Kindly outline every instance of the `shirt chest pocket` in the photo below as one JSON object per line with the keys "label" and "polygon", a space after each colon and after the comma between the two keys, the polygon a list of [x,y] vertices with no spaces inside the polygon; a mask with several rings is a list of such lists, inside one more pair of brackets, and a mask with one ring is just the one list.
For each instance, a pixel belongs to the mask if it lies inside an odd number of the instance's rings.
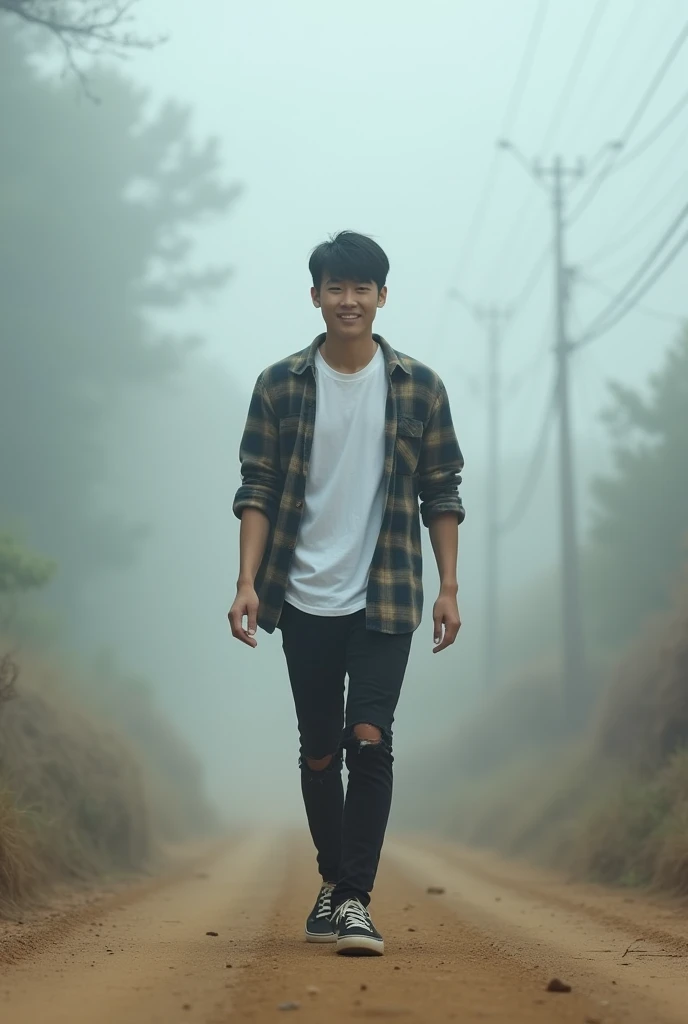
{"label": "shirt chest pocket", "polygon": [[422,421],[408,417],[400,417],[397,426],[396,449],[396,472],[400,474],[409,475],[415,474],[417,470],[421,449],[423,434],[423,425]]}
{"label": "shirt chest pocket", "polygon": [[279,425],[279,455],[281,471],[286,476],[295,449],[300,421],[300,415],[291,415],[280,420]]}

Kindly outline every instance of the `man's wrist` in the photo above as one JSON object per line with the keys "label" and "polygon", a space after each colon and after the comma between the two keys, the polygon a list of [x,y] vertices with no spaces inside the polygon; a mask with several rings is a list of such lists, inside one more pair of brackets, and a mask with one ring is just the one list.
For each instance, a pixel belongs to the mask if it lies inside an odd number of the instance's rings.
{"label": "man's wrist", "polygon": [[255,576],[247,575],[240,575],[237,581],[237,590],[248,588],[254,589],[255,584]]}
{"label": "man's wrist", "polygon": [[458,593],[458,582],[455,578],[451,580],[445,580],[440,582],[440,596],[444,596],[457,597]]}

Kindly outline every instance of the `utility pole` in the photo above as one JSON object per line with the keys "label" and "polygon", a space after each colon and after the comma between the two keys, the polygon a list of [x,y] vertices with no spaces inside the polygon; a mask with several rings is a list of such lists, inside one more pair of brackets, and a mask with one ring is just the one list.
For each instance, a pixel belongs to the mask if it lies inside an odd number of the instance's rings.
{"label": "utility pole", "polygon": [[498,681],[500,640],[499,619],[500,551],[500,498],[501,402],[502,398],[500,369],[502,328],[510,315],[508,311],[493,305],[488,308],[478,308],[475,312],[476,319],[487,326],[487,469],[486,492],[487,522],[485,588],[485,620],[484,689],[487,694],[493,692]]}
{"label": "utility pole", "polygon": [[581,705],[579,695],[585,684],[586,664],[580,590],[580,564],[577,531],[576,500],[572,446],[569,382],[569,359],[572,349],[567,334],[567,313],[570,276],[565,260],[566,196],[566,180],[582,178],[584,171],[581,162],[575,167],[566,167],[561,156],[555,157],[550,168],[536,163],[533,169],[509,142],[503,142],[501,147],[511,151],[536,179],[552,186],[548,190],[551,196],[554,225],[555,347],[556,371],[556,399],[558,414],[561,569],[561,607],[564,698],[568,713],[574,717]]}
{"label": "utility pole", "polygon": [[559,427],[559,461],[562,631],[565,701],[572,715],[581,702],[577,698],[585,684],[585,657],[580,590],[580,572],[571,427],[569,372],[569,359],[571,351],[567,330],[569,274],[565,259],[565,182],[567,178],[581,178],[583,171],[581,164],[575,168],[565,167],[561,156],[556,156],[550,168],[535,167],[535,174],[543,180],[551,179],[552,189],[551,193],[554,224],[555,343],[556,373],[556,392]]}
{"label": "utility pole", "polygon": [[460,302],[478,324],[487,329],[487,399],[486,506],[487,510],[486,523],[484,652],[484,693],[494,692],[498,682],[500,639],[499,618],[500,560],[501,521],[500,514],[501,388],[501,375],[500,371],[503,328],[511,315],[510,311],[495,304],[488,306],[471,305],[457,290],[452,290],[449,295]]}

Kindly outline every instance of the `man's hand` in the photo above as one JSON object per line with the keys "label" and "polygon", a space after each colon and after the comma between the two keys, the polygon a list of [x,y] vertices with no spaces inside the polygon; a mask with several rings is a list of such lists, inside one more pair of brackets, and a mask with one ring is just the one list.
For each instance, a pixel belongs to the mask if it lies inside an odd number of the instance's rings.
{"label": "man's hand", "polygon": [[454,643],[461,626],[461,622],[456,595],[450,594],[440,594],[433,608],[433,637],[434,643],[433,654],[439,653]]}
{"label": "man's hand", "polygon": [[[238,587],[235,600],[228,614],[229,621],[233,637],[252,648],[257,648],[257,641],[255,637],[257,626],[257,617],[259,605],[259,599],[253,586],[247,584]],[[247,622],[244,627],[244,618]]]}

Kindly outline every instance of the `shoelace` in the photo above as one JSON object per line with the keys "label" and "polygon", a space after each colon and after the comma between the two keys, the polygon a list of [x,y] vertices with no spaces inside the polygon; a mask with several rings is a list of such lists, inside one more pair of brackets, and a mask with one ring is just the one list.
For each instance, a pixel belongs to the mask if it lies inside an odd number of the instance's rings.
{"label": "shoelace", "polygon": [[351,899],[340,905],[335,912],[334,919],[335,923],[339,923],[343,917],[346,928],[360,928],[372,933],[373,929],[372,922],[366,908],[357,900]]}
{"label": "shoelace", "polygon": [[316,914],[316,919],[327,918],[331,917],[331,898],[333,890],[333,886],[323,886],[318,899],[318,908]]}

